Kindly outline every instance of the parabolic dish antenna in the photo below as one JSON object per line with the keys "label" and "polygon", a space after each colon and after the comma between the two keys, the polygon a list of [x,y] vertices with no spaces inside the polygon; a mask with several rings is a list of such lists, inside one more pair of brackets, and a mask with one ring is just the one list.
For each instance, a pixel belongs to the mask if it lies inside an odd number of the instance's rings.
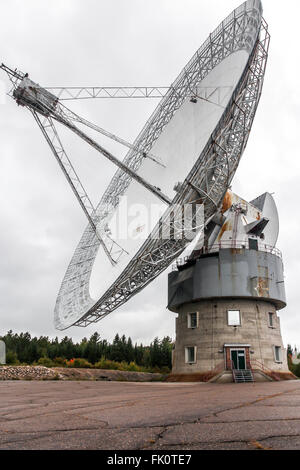
{"label": "parabolic dish antenna", "polygon": [[[174,211],[181,211],[186,204],[199,205],[203,208],[205,221],[210,220],[221,205],[226,192],[232,180],[247,142],[261,94],[268,53],[269,37],[267,25],[262,17],[261,0],[248,0],[230,14],[208,38],[191,59],[168,90],[134,142],[122,163],[114,161],[119,167],[97,207],[90,212],[84,206],[90,221],[77,247],[65,274],[57,299],[54,318],[56,328],[62,330],[74,325],[86,326],[103,318],[140,291],[172,263],[192,241],[184,230],[179,237],[174,230]],[[73,123],[80,119],[73,113],[60,105],[61,94],[56,97],[35,84],[35,95],[40,97],[33,105],[32,84],[27,77],[21,74],[13,95],[19,104],[29,107],[60,163],[65,153],[52,126],[52,118],[64,124],[112,161],[113,157],[100,146],[79,131]],[[138,202],[149,208],[157,203],[159,197],[164,209],[151,223],[142,225],[137,222],[133,230],[136,234],[142,229],[143,237],[122,235],[115,228],[120,220],[125,203],[130,207]],[[203,228],[193,225],[193,237]],[[38,119],[41,113],[48,122],[47,126]],[[53,131],[53,139],[46,135],[48,127]],[[90,202],[84,192],[81,198],[82,207],[84,199]],[[165,232],[172,233],[168,238]]]}

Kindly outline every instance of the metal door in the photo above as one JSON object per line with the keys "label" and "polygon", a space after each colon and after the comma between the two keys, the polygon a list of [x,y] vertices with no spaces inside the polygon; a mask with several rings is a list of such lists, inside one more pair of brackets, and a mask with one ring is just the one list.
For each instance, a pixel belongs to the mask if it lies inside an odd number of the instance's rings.
{"label": "metal door", "polygon": [[246,368],[245,354],[245,350],[231,350],[231,358],[232,364],[235,369],[241,370],[245,370]]}

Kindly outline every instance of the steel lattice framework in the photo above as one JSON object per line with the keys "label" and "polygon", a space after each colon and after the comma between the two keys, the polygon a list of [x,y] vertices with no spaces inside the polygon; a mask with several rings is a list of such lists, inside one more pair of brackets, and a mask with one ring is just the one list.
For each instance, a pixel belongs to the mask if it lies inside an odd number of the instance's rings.
{"label": "steel lattice framework", "polygon": [[[247,50],[250,54],[246,68],[216,128],[194,167],[184,182],[182,189],[173,200],[173,204],[183,205],[199,199],[204,205],[206,221],[214,214],[231,182],[247,142],[261,93],[268,53],[269,37],[267,25],[261,16],[261,2],[256,0],[244,4],[232,13],[214,32],[196,53],[173,84],[164,98],[134,143],[135,148],[148,153],[158,137],[188,96],[194,93],[198,84],[224,59],[238,50]],[[165,240],[158,237],[160,227],[169,217],[172,210],[171,205],[144,244],[109,290],[95,303],[91,298],[89,292],[89,282],[94,262],[100,243],[91,227],[87,227],[70,263],[60,289],[55,310],[57,328],[60,328],[64,311],[67,317],[75,310],[83,315],[74,324],[78,326],[86,326],[103,318],[140,291],[170,265],[172,261],[181,254],[188,242],[184,237],[180,240]],[[96,210],[103,228],[107,223],[118,205],[119,199],[125,192],[131,181],[130,175],[119,170],[115,175]],[[142,163],[141,153],[137,151],[129,151],[124,162],[136,172]]]}
{"label": "steel lattice framework", "polygon": [[[170,88],[160,87],[129,87],[43,88],[30,81],[25,74],[9,69],[2,64],[1,68],[7,71],[13,84],[13,96],[16,101],[30,110],[64,173],[89,222],[77,247],[66,272],[59,292],[55,308],[55,324],[58,329],[64,329],[72,325],[86,326],[103,318],[140,291],[172,263],[182,252],[191,241],[182,230],[182,236],[165,239],[162,228],[174,220],[174,212],[179,211],[187,204],[201,204],[204,209],[204,220],[209,221],[217,211],[232,180],[247,142],[261,94],[266,66],[270,38],[267,25],[262,17],[262,8],[260,0],[248,0],[223,21],[196,53]],[[247,51],[248,60],[243,72],[218,123],[192,169],[185,179],[172,202],[157,188],[142,178],[138,173],[146,157],[150,158],[158,164],[165,166],[151,151],[155,143],[177,111],[191,96],[209,101],[211,93],[210,87],[201,87],[201,82],[226,58],[238,51]],[[120,199],[126,192],[134,179],[167,204],[167,209],[149,236],[116,280],[98,301],[92,299],[89,292],[90,278],[98,251],[101,245],[112,265],[116,264],[126,252],[118,243],[111,239],[106,229],[118,207]],[[164,97],[132,145],[82,118],[63,106],[59,100],[114,97]],[[55,127],[54,120],[66,126],[119,167],[98,205],[94,207],[66,153]],[[76,126],[79,122],[114,139],[130,148],[122,163]]]}

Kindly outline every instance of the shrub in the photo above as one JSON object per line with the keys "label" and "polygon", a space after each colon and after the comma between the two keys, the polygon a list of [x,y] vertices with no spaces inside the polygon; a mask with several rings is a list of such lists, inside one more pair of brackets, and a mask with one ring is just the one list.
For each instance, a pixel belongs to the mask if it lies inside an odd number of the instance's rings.
{"label": "shrub", "polygon": [[46,357],[42,357],[38,360],[37,364],[42,366],[49,367],[53,367],[54,363],[53,362],[50,358]]}
{"label": "shrub", "polygon": [[66,367],[67,365],[67,360],[65,358],[61,357],[55,357],[53,360],[53,364],[54,362],[55,366],[62,367]]}
{"label": "shrub", "polygon": [[143,372],[144,367],[139,366],[133,361],[128,364],[129,363],[125,363],[124,369],[123,370],[138,372]]}
{"label": "shrub", "polygon": [[114,361],[108,360],[103,357],[101,357],[100,361],[96,362],[94,366],[95,368],[99,369],[118,370],[123,370],[119,368],[121,367],[120,363],[118,363]]}
{"label": "shrub", "polygon": [[298,377],[300,377],[300,363],[296,365],[293,365],[293,369],[292,367],[291,372],[297,376]]}
{"label": "shrub", "polygon": [[170,371],[168,367],[164,367],[161,369],[157,367],[150,369],[149,368],[137,365],[133,360],[129,363],[128,363],[124,361],[120,362],[109,360],[102,356],[101,360],[96,363],[95,363],[94,367],[98,369],[117,370],[122,371],[145,372],[155,372],[159,373],[168,374]]}
{"label": "shrub", "polygon": [[92,366],[92,364],[85,359],[81,358],[74,358],[69,361],[66,362],[67,367],[80,368],[91,368]]}

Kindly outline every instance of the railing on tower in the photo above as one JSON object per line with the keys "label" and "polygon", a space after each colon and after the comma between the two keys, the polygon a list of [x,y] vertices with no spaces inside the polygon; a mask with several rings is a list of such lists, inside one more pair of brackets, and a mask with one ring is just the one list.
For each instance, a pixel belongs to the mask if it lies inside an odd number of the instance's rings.
{"label": "railing on tower", "polygon": [[[200,256],[206,254],[216,253],[220,251],[220,249],[249,249],[249,240],[238,241],[240,240],[222,240],[214,244],[208,248],[204,247],[199,250],[198,255]],[[278,248],[259,242],[257,251],[260,251],[270,253],[282,259],[282,253]],[[178,267],[183,266],[194,260],[191,254],[190,256],[186,256],[182,258],[178,258],[175,264],[172,265],[172,270],[174,271],[178,269]]]}

